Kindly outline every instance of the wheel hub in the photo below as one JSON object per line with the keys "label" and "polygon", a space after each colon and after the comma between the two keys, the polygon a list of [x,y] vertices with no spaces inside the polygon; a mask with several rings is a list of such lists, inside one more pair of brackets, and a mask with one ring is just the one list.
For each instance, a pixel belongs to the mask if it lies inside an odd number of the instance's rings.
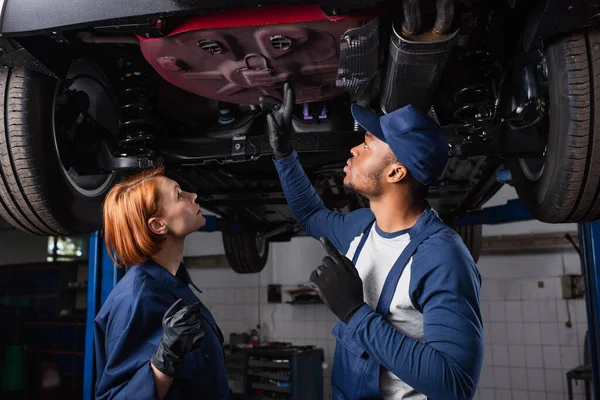
{"label": "wheel hub", "polygon": [[60,163],[62,172],[73,189],[80,194],[87,197],[96,197],[105,191],[110,185],[114,177],[114,172],[108,172],[100,171],[96,166],[96,155],[100,147],[101,136],[97,132],[105,132],[116,135],[118,131],[118,118],[116,104],[110,90],[110,84],[102,73],[93,65],[80,60],[73,62],[68,72],[66,80],[57,86],[53,106],[53,128],[55,149]]}
{"label": "wheel hub", "polygon": [[[542,53],[535,52],[528,57],[520,58],[515,68],[514,83],[516,89],[511,100],[511,112],[507,119],[509,126],[513,129],[522,131],[524,135],[542,135],[547,144],[548,120],[548,101],[549,97],[548,88],[548,69],[546,60]],[[545,168],[546,150],[544,150],[544,156],[532,158],[519,158],[519,164],[525,176],[531,181],[536,182],[542,177]]]}

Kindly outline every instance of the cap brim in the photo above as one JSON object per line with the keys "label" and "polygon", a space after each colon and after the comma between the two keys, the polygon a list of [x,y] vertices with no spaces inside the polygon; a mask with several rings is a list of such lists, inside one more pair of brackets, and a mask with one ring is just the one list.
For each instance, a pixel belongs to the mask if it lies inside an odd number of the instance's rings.
{"label": "cap brim", "polygon": [[367,109],[356,104],[351,104],[351,112],[354,118],[361,127],[369,132],[382,141],[386,142],[380,123],[380,117],[376,114]]}

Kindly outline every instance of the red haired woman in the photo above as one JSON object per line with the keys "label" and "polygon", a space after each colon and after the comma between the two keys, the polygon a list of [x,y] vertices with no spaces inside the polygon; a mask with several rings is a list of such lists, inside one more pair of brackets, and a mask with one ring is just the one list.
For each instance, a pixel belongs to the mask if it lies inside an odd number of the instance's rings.
{"label": "red haired woman", "polygon": [[115,287],[95,319],[96,399],[229,399],[229,391],[224,359],[223,337],[211,314],[200,302],[189,286],[196,288],[182,263],[182,254],[185,236],[203,227],[206,222],[197,203],[195,194],[183,191],[176,182],[164,176],[164,170],[160,168],[145,171],[114,186],[106,198],[104,205],[104,231],[107,248],[119,267],[130,267],[125,275]]}

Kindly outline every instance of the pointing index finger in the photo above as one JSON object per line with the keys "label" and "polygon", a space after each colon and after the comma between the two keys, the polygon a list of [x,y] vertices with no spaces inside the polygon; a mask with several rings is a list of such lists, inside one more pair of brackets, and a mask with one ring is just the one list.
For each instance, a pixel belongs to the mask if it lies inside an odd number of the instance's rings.
{"label": "pointing index finger", "polygon": [[328,254],[334,261],[336,263],[340,265],[344,265],[344,261],[342,256],[341,254],[335,246],[331,243],[329,239],[325,237],[320,237],[320,241]]}

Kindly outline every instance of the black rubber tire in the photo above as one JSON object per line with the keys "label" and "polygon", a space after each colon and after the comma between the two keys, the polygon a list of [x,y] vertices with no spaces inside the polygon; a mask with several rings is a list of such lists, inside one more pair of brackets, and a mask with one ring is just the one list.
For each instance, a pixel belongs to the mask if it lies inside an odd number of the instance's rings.
{"label": "black rubber tire", "polygon": [[222,232],[224,248],[228,262],[234,271],[241,274],[248,274],[261,272],[266,264],[268,257],[269,243],[266,241],[260,251],[257,244],[257,232]]}
{"label": "black rubber tire", "polygon": [[482,244],[482,225],[467,225],[465,226],[456,227],[455,230],[461,237],[467,248],[470,252],[475,262],[477,262],[480,256]]}
{"label": "black rubber tire", "polygon": [[101,205],[106,191],[97,197],[86,197],[77,192],[66,179],[55,149],[53,127],[53,103],[58,81],[47,76],[29,70],[1,68],[0,76],[0,216],[18,229],[38,235],[75,235],[88,233],[101,228]]}
{"label": "black rubber tire", "polygon": [[548,69],[549,97],[549,124],[548,141],[544,168],[539,177],[531,179],[527,176],[519,160],[513,159],[508,162],[514,186],[520,198],[534,217],[540,221],[552,223],[582,222],[600,219],[600,114],[600,31],[591,30],[587,32],[572,34],[550,44],[545,53]]}

